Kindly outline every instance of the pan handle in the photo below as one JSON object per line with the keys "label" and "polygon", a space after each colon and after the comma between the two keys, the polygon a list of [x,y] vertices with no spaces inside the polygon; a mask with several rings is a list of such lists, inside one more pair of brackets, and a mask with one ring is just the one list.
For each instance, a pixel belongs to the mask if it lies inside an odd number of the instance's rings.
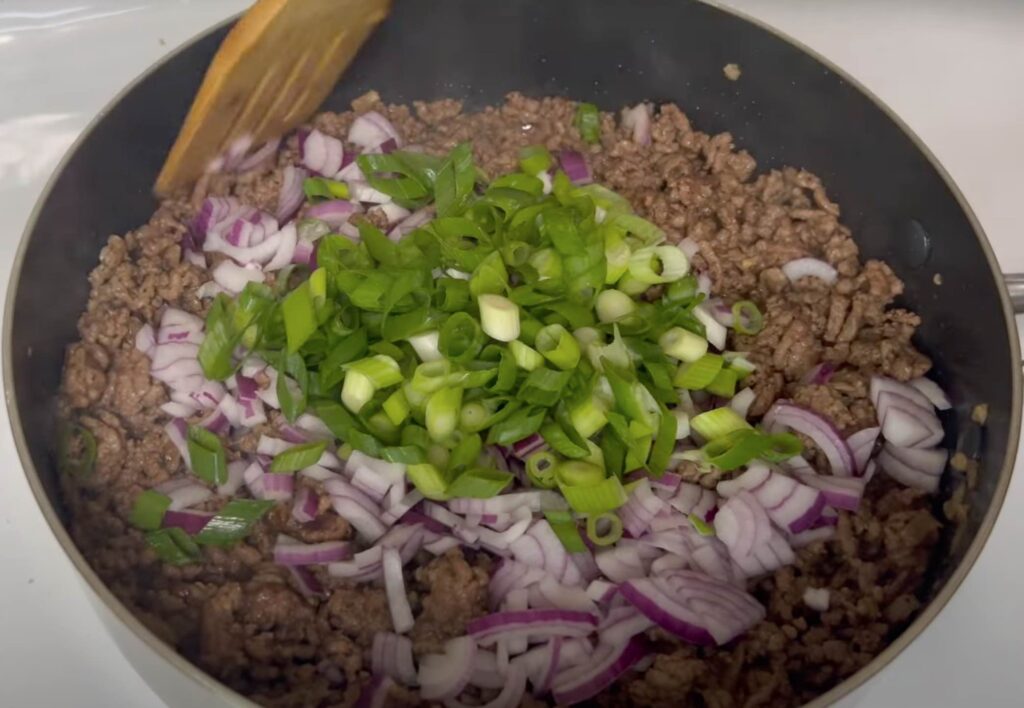
{"label": "pan handle", "polygon": [[1018,273],[1014,274],[1004,274],[1005,283],[1008,290],[1014,311],[1019,314],[1024,314],[1024,273]]}

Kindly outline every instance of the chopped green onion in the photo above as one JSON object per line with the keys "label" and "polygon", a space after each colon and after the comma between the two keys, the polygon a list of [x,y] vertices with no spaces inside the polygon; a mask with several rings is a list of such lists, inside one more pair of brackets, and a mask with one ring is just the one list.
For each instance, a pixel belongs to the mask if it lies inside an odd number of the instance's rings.
{"label": "chopped green onion", "polygon": [[584,438],[589,438],[601,430],[608,423],[607,412],[603,402],[594,394],[579,401],[574,405],[570,407],[569,414],[572,425],[578,434]]}
{"label": "chopped green onion", "polygon": [[766,448],[761,452],[761,458],[769,462],[781,462],[800,454],[803,450],[803,446],[800,440],[797,436],[790,433],[781,433],[766,436],[767,442]]}
{"label": "chopped green onion", "polygon": [[591,463],[575,460],[569,460],[559,464],[555,471],[555,476],[560,486],[591,486],[599,483],[606,477],[603,469]]}
{"label": "chopped green onion", "polygon": [[519,162],[521,170],[528,175],[535,175],[541,172],[547,171],[553,164],[553,159],[549,151],[543,145],[533,145],[522,148],[519,153]]}
{"label": "chopped green onion", "polygon": [[425,410],[426,426],[431,438],[439,443],[448,439],[456,429],[459,420],[463,391],[462,387],[448,387],[435,391],[427,401]]}
{"label": "chopped green onion", "polygon": [[633,296],[639,296],[645,293],[651,287],[651,283],[645,281],[637,278],[627,271],[616,283],[617,288],[628,295]]}
{"label": "chopped green onion", "polygon": [[448,486],[446,494],[449,498],[479,498],[484,499],[496,496],[513,481],[513,476],[509,473],[487,468],[473,468],[461,474]]}
{"label": "chopped green onion", "polygon": [[716,376],[713,381],[706,386],[705,390],[714,395],[724,398],[730,398],[735,394],[738,377],[736,372],[731,369],[722,369]]}
{"label": "chopped green onion", "polygon": [[619,479],[615,476],[606,478],[597,484],[585,486],[560,485],[559,488],[571,508],[578,513],[585,514],[598,514],[616,509],[623,505],[627,500],[627,495]]}
{"label": "chopped green onion", "polygon": [[494,294],[483,294],[478,297],[478,302],[483,330],[489,336],[499,341],[508,342],[518,339],[520,332],[519,306],[502,296]]}
{"label": "chopped green onion", "polygon": [[747,359],[744,353],[740,352],[723,352],[722,355],[729,367],[737,373],[739,379],[741,380],[757,369],[755,364]]}
{"label": "chopped green onion", "polygon": [[573,553],[581,553],[587,550],[578,530],[577,523],[572,514],[566,511],[546,511],[544,515],[550,526],[568,552]]}
{"label": "chopped green onion", "polygon": [[499,294],[507,290],[509,277],[501,253],[496,250],[487,255],[473,272],[469,282],[470,292],[473,296],[489,293]]}
{"label": "chopped green onion", "polygon": [[305,179],[303,185],[304,193],[308,200],[313,200],[318,198],[329,199],[349,199],[350,193],[347,183],[324,178],[315,177]]}
{"label": "chopped green onion", "polygon": [[712,439],[703,447],[702,451],[707,462],[715,467],[724,471],[731,471],[747,464],[752,460],[761,456],[771,446],[771,440],[751,429],[737,429],[726,435]]}
{"label": "chopped green onion", "polygon": [[235,499],[227,503],[206,525],[194,538],[195,542],[201,545],[226,546],[232,545],[245,537],[256,522],[276,504],[271,500],[257,500]]}
{"label": "chopped green onion", "polygon": [[464,404],[460,412],[460,428],[469,432],[477,432],[482,430],[488,426],[494,413],[486,407],[483,402],[477,401],[472,401]]}
{"label": "chopped green onion", "polygon": [[424,463],[409,465],[406,470],[407,476],[416,488],[424,497],[434,500],[446,500],[447,481],[444,475],[435,464]]}
{"label": "chopped green onion", "polygon": [[382,404],[382,409],[392,423],[396,426],[401,425],[408,417],[410,413],[410,406],[403,390],[400,389],[393,392]]}
{"label": "chopped green onion", "polygon": [[559,464],[559,459],[553,452],[542,450],[533,453],[526,459],[526,467],[527,477],[533,486],[545,489],[554,489],[557,485],[555,474],[556,469]]}
{"label": "chopped green onion", "polygon": [[545,368],[540,368],[531,372],[522,383],[516,397],[529,404],[550,407],[555,405],[562,397],[563,390],[572,376],[572,371],[555,371]]}
{"label": "chopped green onion", "polygon": [[629,262],[628,272],[633,278],[648,285],[673,282],[689,274],[689,262],[682,250],[675,246],[649,246],[633,252]]}
{"label": "chopped green onion", "polygon": [[171,501],[169,497],[154,490],[145,490],[135,500],[130,517],[130,522],[139,529],[146,530],[154,530],[160,528],[165,513],[169,508]]}
{"label": "chopped green onion", "polygon": [[361,374],[367,378],[374,389],[386,388],[402,382],[403,378],[400,366],[392,357],[380,354],[350,363],[346,367],[348,372],[354,371]]}
{"label": "chopped green onion", "polygon": [[219,485],[227,482],[227,470],[226,455],[220,437],[200,426],[190,426],[187,439],[190,465],[193,472],[201,479],[210,484]]}
{"label": "chopped green onion", "polygon": [[633,298],[618,290],[612,289],[602,291],[598,296],[595,309],[600,322],[609,323],[619,321],[637,311],[637,305]]}
{"label": "chopped green onion", "polygon": [[689,436],[690,432],[690,427],[689,416],[687,412],[677,407],[673,412],[673,414],[676,420],[676,428],[675,439],[680,440]]}
{"label": "chopped green onion", "polygon": [[281,308],[286,332],[288,352],[296,352],[316,332],[318,327],[316,309],[309,279],[302,283],[285,297],[281,304]]}
{"label": "chopped green onion", "polygon": [[660,410],[660,418],[646,466],[652,476],[659,477],[667,469],[670,458],[675,448],[677,427],[676,417],[668,410],[662,406]]}
{"label": "chopped green onion", "polygon": [[721,356],[709,353],[704,355],[698,360],[681,364],[673,381],[674,385],[680,388],[694,390],[700,390],[712,383],[725,364]]}
{"label": "chopped green onion", "polygon": [[714,440],[739,430],[751,429],[751,425],[729,407],[721,407],[697,415],[690,420],[691,428],[706,440]]}
{"label": "chopped green onion", "polygon": [[198,546],[182,528],[167,528],[148,532],[145,537],[147,543],[162,561],[175,565],[186,565],[197,561],[201,556],[201,552]]}
{"label": "chopped green onion", "polygon": [[714,528],[695,514],[692,513],[688,515],[688,519],[693,527],[698,533],[701,536],[706,537],[715,536]]}
{"label": "chopped green onion", "polygon": [[544,327],[538,332],[535,341],[536,348],[543,356],[560,369],[566,370],[575,368],[580,359],[580,349],[579,345],[572,335],[562,325],[553,324]]}
{"label": "chopped green onion", "polygon": [[437,361],[443,358],[439,348],[439,332],[435,330],[431,330],[410,337],[407,339],[422,362],[432,362]]}
{"label": "chopped green onion", "polygon": [[356,370],[350,370],[346,372],[341,393],[341,399],[345,406],[354,413],[359,413],[362,409],[373,397],[376,390],[370,378]]}
{"label": "chopped green onion", "polygon": [[626,454],[625,467],[630,470],[642,468],[646,465],[651,452],[653,440],[653,428],[639,421],[635,420],[629,422],[629,440]]}
{"label": "chopped green onion", "polygon": [[610,285],[619,281],[628,270],[632,252],[621,232],[613,229],[606,229],[604,240],[606,267],[605,284]]}
{"label": "chopped green onion", "polygon": [[292,472],[306,468],[316,464],[326,449],[327,441],[322,440],[296,445],[282,452],[273,459],[269,469],[270,473],[281,473]]}
{"label": "chopped green onion", "polygon": [[434,362],[426,362],[418,365],[414,372],[410,385],[413,390],[420,394],[429,394],[448,384],[453,375],[451,365],[446,359]]}
{"label": "chopped green onion", "polygon": [[756,304],[749,300],[742,300],[734,303],[732,307],[733,319],[734,317],[733,327],[738,333],[746,335],[755,335],[763,328],[764,318]]}
{"label": "chopped green onion", "polygon": [[509,345],[509,349],[514,359],[517,366],[527,371],[532,371],[543,365],[544,361],[544,357],[531,347],[518,340],[513,340]]}
{"label": "chopped green onion", "polygon": [[545,418],[546,410],[542,408],[524,407],[515,410],[509,415],[489,428],[487,440],[488,444],[510,445],[529,436],[539,430]]}
{"label": "chopped green onion", "polygon": [[439,338],[439,349],[441,354],[451,361],[458,363],[464,363],[472,360],[479,354],[485,342],[483,331],[475,319],[466,312],[452,314],[441,327]]}
{"label": "chopped green onion", "polygon": [[530,257],[529,264],[536,270],[540,280],[557,280],[562,278],[563,272],[563,259],[554,249],[546,248],[537,251]]}
{"label": "chopped green onion", "polygon": [[57,446],[58,458],[58,469],[64,474],[75,476],[87,476],[93,471],[97,454],[97,444],[95,436],[87,428],[71,423],[63,423],[59,430]]}
{"label": "chopped green onion", "polygon": [[[586,529],[588,537],[595,546],[611,546],[623,537],[623,523],[618,515],[610,511],[588,515]],[[602,525],[607,527],[604,533],[599,530]]]}
{"label": "chopped green onion", "polygon": [[575,119],[575,124],[583,140],[589,143],[594,144],[600,142],[600,115],[597,106],[591,103],[579,103],[577,109]]}
{"label": "chopped green onion", "polygon": [[681,327],[673,327],[663,333],[659,339],[659,345],[666,355],[687,363],[692,363],[697,361],[707,354],[708,342],[705,338]]}

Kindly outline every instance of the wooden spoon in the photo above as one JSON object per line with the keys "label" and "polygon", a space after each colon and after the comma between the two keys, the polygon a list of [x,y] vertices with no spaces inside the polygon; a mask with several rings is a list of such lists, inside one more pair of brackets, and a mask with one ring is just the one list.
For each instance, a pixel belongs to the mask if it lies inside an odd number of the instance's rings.
{"label": "wooden spoon", "polygon": [[157,179],[154,192],[163,197],[195,182],[215,158],[223,154],[236,141],[245,140],[256,146],[283,135],[305,121],[321,104],[372,30],[387,16],[391,0],[258,0],[227,34],[209,67],[180,132]]}

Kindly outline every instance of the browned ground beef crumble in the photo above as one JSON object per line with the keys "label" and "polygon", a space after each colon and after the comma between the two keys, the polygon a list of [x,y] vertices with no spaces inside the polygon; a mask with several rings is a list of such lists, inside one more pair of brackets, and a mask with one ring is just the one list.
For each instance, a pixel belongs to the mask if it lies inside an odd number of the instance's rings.
{"label": "browned ground beef crumble", "polygon": [[[183,260],[180,241],[204,194],[233,195],[247,203],[274,212],[282,167],[296,160],[294,137],[273,164],[244,175],[206,178],[195,194],[163,202],[148,224],[123,236],[111,236],[90,279],[92,295],[78,326],[82,338],[67,353],[61,412],[95,433],[99,449],[93,475],[64,480],[74,539],[110,588],[156,633],[208,672],[261,704],[273,706],[350,706],[369,677],[369,647],[374,633],[392,627],[383,590],[375,585],[351,586],[317,571],[330,593],[325,600],[303,599],[269,553],[279,531],[309,542],[350,538],[349,524],[328,510],[312,523],[299,526],[282,506],[266,517],[248,540],[230,549],[207,548],[202,563],[178,567],[161,563],[126,519],[137,494],[185,471],[163,429],[165,389],[149,376],[149,359],[134,348],[135,332],[168,305],[203,314],[195,289],[209,276]],[[758,396],[751,413],[760,416],[776,398],[787,397],[827,415],[846,434],[874,424],[875,412],[866,394],[869,375],[879,371],[902,381],[926,373],[931,363],[909,343],[920,318],[905,310],[888,308],[903,285],[884,262],[858,260],[858,249],[817,176],[792,168],[756,175],[754,158],[734,148],[728,132],[712,136],[696,131],[677,105],[664,105],[655,113],[651,145],[636,145],[612,114],[603,114],[601,144],[584,144],[573,127],[574,103],[561,98],[531,99],[513,93],[503,106],[468,115],[456,100],[383,107],[372,94],[355,107],[385,111],[407,142],[441,154],[463,141],[472,140],[477,162],[491,177],[517,168],[518,149],[531,143],[586,153],[596,180],[626,196],[638,212],[664,228],[673,242],[688,236],[702,244],[694,265],[711,275],[716,295],[755,300],[766,315],[766,327],[755,336],[734,336],[730,346],[749,351],[759,367],[751,381]],[[650,634],[660,654],[646,670],[631,672],[596,701],[605,705],[784,706],[804,703],[853,673],[880,651],[914,617],[930,556],[936,551],[941,524],[927,495],[876,477],[858,514],[841,513],[837,538],[800,550],[797,563],[759,581],[750,589],[769,611],[765,620],[727,648],[709,649],[684,644],[654,629]],[[489,559],[455,550],[436,559],[423,555],[409,572],[409,592],[417,622],[411,635],[418,653],[436,651],[444,640],[463,634],[467,620],[486,612]],[[823,258],[841,274],[832,287],[810,278],[791,286],[779,266],[803,255]],[[316,128],[344,140],[355,112],[316,116]],[[803,385],[800,377],[820,361],[834,362],[840,369],[827,385]],[[830,588],[831,609],[813,612],[801,600],[807,587]],[[415,704],[416,695],[397,688],[390,697],[395,704]],[[273,420],[235,446],[251,450],[260,432],[273,430]],[[704,474],[698,481],[712,487],[717,476]],[[682,469],[686,479],[699,479],[695,469]]]}

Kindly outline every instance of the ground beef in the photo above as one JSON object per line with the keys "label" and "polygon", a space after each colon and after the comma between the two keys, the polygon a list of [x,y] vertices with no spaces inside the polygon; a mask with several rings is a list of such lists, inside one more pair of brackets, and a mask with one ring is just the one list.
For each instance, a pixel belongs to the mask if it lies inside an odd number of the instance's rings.
{"label": "ground beef", "polygon": [[[204,195],[232,195],[251,205],[273,212],[283,167],[296,159],[296,141],[292,137],[274,160],[246,174],[206,177],[193,192],[165,201],[146,225],[123,236],[111,236],[90,279],[92,294],[78,325],[81,338],[67,352],[60,412],[94,434],[98,451],[92,475],[62,479],[74,539],[115,594],[161,637],[231,687],[268,706],[351,706],[368,678],[368,651],[375,633],[392,628],[387,602],[381,586],[342,584],[316,571],[327,587],[323,598],[305,598],[269,553],[278,532],[309,542],[348,539],[352,529],[326,507],[317,522],[298,525],[282,506],[266,516],[247,540],[230,549],[207,549],[201,563],[179,567],[162,564],[127,519],[137,493],[184,473],[179,454],[162,431],[166,391],[148,376],[146,358],[134,350],[135,333],[169,305],[202,315],[205,307],[194,292],[209,274],[183,259],[182,239]],[[584,144],[573,125],[575,103],[559,98],[532,99],[513,93],[503,105],[468,115],[454,99],[385,107],[373,93],[359,100],[358,111],[374,108],[387,114],[409,145],[438,154],[471,140],[478,166],[491,177],[516,168],[519,148],[533,144],[583,152],[597,180],[627,197],[638,212],[663,228],[672,242],[688,238],[700,247],[693,265],[711,277],[715,293],[727,302],[752,299],[766,316],[763,329],[754,336],[731,336],[730,347],[746,353],[759,368],[747,381],[757,396],[750,412],[757,417],[783,396],[828,416],[845,434],[871,425],[876,418],[866,390],[869,377],[878,372],[903,380],[926,373],[931,363],[911,344],[918,316],[890,306],[904,286],[885,263],[860,263],[855,242],[818,177],[793,167],[755,175],[756,162],[725,133],[711,136],[695,130],[678,106],[662,105],[653,116],[650,145],[638,145],[612,114],[602,114],[600,144]],[[759,581],[752,590],[768,611],[767,619],[727,648],[706,649],[680,643],[660,632],[650,633],[659,653],[647,669],[633,672],[600,697],[598,703],[616,705],[786,706],[809,700],[856,671],[903,629],[921,606],[924,574],[937,547],[941,524],[927,496],[876,479],[857,515],[841,514],[836,540],[802,549],[795,564]],[[412,633],[417,653],[437,650],[446,639],[463,634],[467,621],[486,612],[489,561],[453,551],[439,558],[418,557],[408,590],[417,621]],[[791,284],[779,266],[799,256],[821,258],[840,274],[832,287],[810,278]],[[355,113],[321,114],[311,122],[328,134],[344,139]],[[826,612],[811,611],[801,599],[807,587],[829,588],[832,603]],[[807,372],[824,361],[837,369],[827,384],[806,383]],[[712,487],[715,479],[689,463],[679,470],[684,477]],[[273,431],[276,420],[239,440],[237,449],[252,452],[259,434]],[[389,697],[398,705],[414,704],[416,695],[397,688]]]}

